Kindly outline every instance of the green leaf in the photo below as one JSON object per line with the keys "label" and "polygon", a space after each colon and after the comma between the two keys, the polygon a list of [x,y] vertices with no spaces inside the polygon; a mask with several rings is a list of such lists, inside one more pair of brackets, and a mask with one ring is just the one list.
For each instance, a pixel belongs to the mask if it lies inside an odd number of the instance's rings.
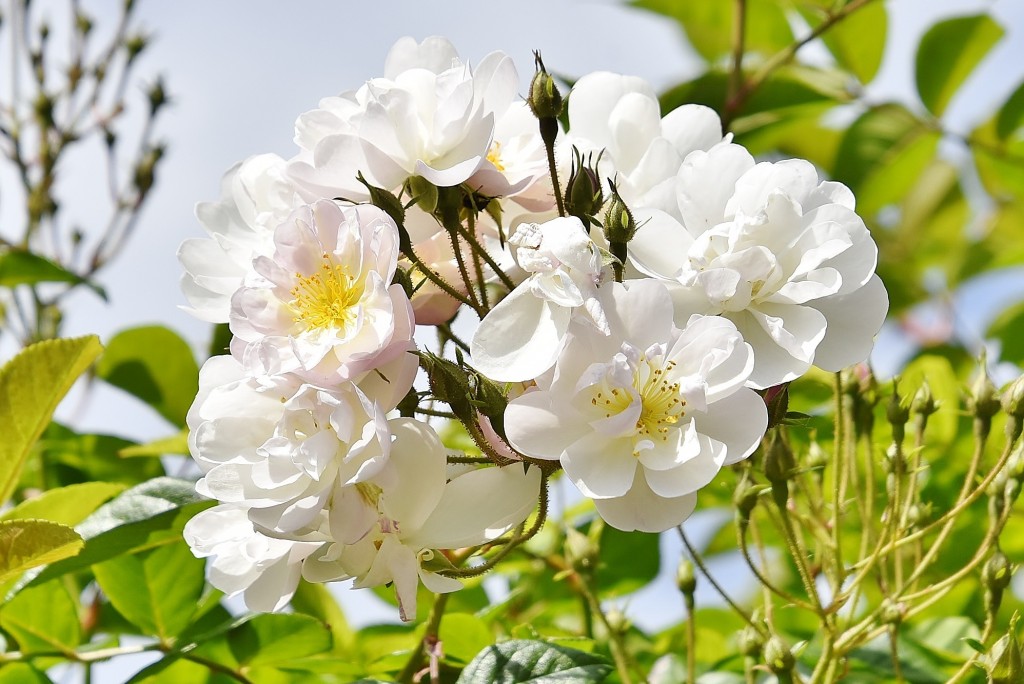
{"label": "green leaf", "polygon": [[481,620],[475,616],[463,613],[452,613],[444,616],[438,635],[443,646],[445,657],[453,659],[462,663],[469,663],[482,650],[494,643],[494,637],[489,627]]}
{"label": "green leaf", "polygon": [[1003,29],[988,13],[954,18],[935,23],[924,35],[918,47],[916,58],[916,77],[917,89],[923,103],[935,116],[941,116],[950,101],[965,80],[1004,33]]}
{"label": "green leaf", "polygon": [[175,426],[183,426],[187,412],[196,395],[198,387],[198,368],[189,345],[173,331],[161,326],[145,326],[122,331],[112,338],[96,370],[98,376],[107,382],[137,397],[151,406]]}
{"label": "green leaf", "polygon": [[1000,108],[996,118],[995,132],[999,139],[1004,140],[1008,138],[1024,125],[1024,83],[1021,83]]}
{"label": "green leaf", "polygon": [[928,424],[929,442],[933,444],[944,444],[952,442],[956,436],[959,417],[961,390],[960,383],[952,366],[948,359],[935,355],[922,355],[911,362],[901,374],[900,391],[903,396],[912,397],[926,380],[931,393],[938,405],[938,410],[930,418]]}
{"label": "green leaf", "polygon": [[839,147],[833,173],[836,179],[857,190],[862,182],[878,168],[884,168],[920,137],[928,132],[926,124],[901,105],[887,104],[870,109],[863,114],[850,126]]}
{"label": "green leaf", "polygon": [[0,684],[52,684],[52,681],[41,671],[26,663],[12,663],[0,667]]}
{"label": "green leaf", "polygon": [[601,535],[599,566],[596,575],[598,589],[602,597],[618,596],[635,591],[654,580],[658,573],[660,564],[659,534],[626,533],[606,525]]}
{"label": "green leaf", "polygon": [[17,576],[27,570],[73,556],[79,553],[83,547],[83,540],[73,529],[65,525],[44,520],[25,519],[27,520],[11,520],[0,522],[0,583]]}
{"label": "green leaf", "polygon": [[591,684],[603,681],[613,668],[602,658],[588,653],[539,641],[523,640],[511,640],[489,647],[481,652],[463,671],[456,684],[516,684],[528,682],[536,684]]}
{"label": "green leaf", "polygon": [[193,556],[184,541],[137,554],[120,556],[92,566],[97,581],[112,604],[125,618],[148,634],[153,634],[166,641],[177,635],[188,626],[204,588],[204,561]]}
{"label": "green leaf", "polygon": [[152,480],[127,490],[100,508],[78,526],[78,531],[86,541],[82,552],[77,556],[48,565],[30,584],[35,585],[55,577],[105,561],[119,555],[180,541],[181,533],[185,523],[199,512],[215,504],[211,501],[203,499],[197,495],[191,482],[164,477]]}
{"label": "green leaf", "polygon": [[[633,0],[632,5],[672,18],[680,24],[693,48],[708,62],[730,53],[731,47],[731,33],[734,20],[734,3],[721,1],[707,2],[681,2],[677,0]],[[745,50],[768,56],[783,49],[793,42],[793,34],[783,8],[772,0],[746,0]]]}
{"label": "green leaf", "polygon": [[[848,69],[864,84],[869,83],[877,73],[881,63],[885,46],[888,22],[887,11],[884,3],[876,1],[865,6],[849,15],[826,31],[822,36],[823,41],[839,65]],[[810,20],[813,14],[805,11],[804,16]]]}
{"label": "green leaf", "polygon": [[95,335],[81,338],[50,340],[34,344],[24,349],[0,370],[0,424],[3,428],[4,437],[0,442],[0,503],[7,501],[13,493],[30,450],[42,433],[56,408],[75,380],[96,358],[102,349]]}
{"label": "green leaf", "polygon": [[87,482],[48,490],[36,497],[25,501],[2,514],[0,520],[9,520],[35,518],[72,526],[77,525],[107,500],[124,490],[124,485],[115,483],[97,482]]}
{"label": "green leaf", "polygon": [[966,640],[979,640],[982,631],[973,620],[962,616],[951,616],[940,618],[933,618],[914,625],[906,631],[906,638],[910,639],[920,647],[952,662],[962,662],[973,655],[973,650]]}
{"label": "green leaf", "polygon": [[81,631],[77,603],[62,582],[51,582],[23,590],[0,609],[0,626],[17,640],[20,649],[24,652],[69,652],[81,643]]}
{"label": "green leaf", "polygon": [[144,444],[130,446],[120,450],[117,454],[122,458],[145,457],[158,457],[166,455],[189,455],[188,436],[188,430],[186,429],[174,435]]}
{"label": "green leaf", "polygon": [[165,474],[163,467],[157,459],[123,459],[118,457],[120,451],[133,445],[131,441],[116,436],[99,434],[79,434],[59,423],[51,422],[36,446],[40,457],[29,459],[22,480],[23,484],[56,486],[98,481],[134,486]]}
{"label": "green leaf", "polygon": [[278,665],[290,665],[291,661],[329,651],[332,646],[331,634],[327,626],[312,617],[295,614],[261,614],[233,629],[228,635],[231,650],[241,666],[262,667]]}
{"label": "green leaf", "polygon": [[1013,362],[1019,365],[1024,364],[1024,304],[1018,304],[1002,312],[992,324],[986,334],[986,338],[994,338],[999,340],[1001,344],[1000,360]]}
{"label": "green leaf", "polygon": [[327,585],[320,583],[311,583],[301,579],[291,602],[292,609],[297,613],[311,616],[327,625],[331,632],[335,652],[345,652],[353,646],[355,634],[349,625],[343,610]]}
{"label": "green leaf", "polygon": [[97,285],[67,270],[56,263],[44,257],[19,249],[10,249],[0,253],[0,286],[11,288],[18,285],[33,285],[45,282],[58,282],[85,285],[98,294],[102,299],[106,300],[107,296],[104,290]]}

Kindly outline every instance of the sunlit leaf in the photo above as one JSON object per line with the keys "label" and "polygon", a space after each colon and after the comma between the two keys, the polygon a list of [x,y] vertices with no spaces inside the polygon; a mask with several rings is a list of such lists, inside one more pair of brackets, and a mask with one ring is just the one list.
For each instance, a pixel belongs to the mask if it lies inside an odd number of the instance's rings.
{"label": "sunlit leaf", "polygon": [[261,614],[232,630],[228,636],[232,651],[240,664],[250,667],[284,665],[301,658],[329,651],[332,645],[330,632],[326,625],[309,616],[293,614]]}
{"label": "sunlit leaf", "polygon": [[124,485],[115,483],[97,482],[88,482],[48,490],[33,498],[25,501],[0,515],[0,520],[36,518],[71,526],[77,525],[107,500],[124,490]]}
{"label": "sunlit leaf", "polygon": [[916,56],[916,80],[918,93],[928,110],[937,116],[941,115],[962,84],[1005,32],[1002,28],[988,13],[947,19],[934,24],[921,39]]}
{"label": "sunlit leaf", "polygon": [[[878,71],[883,55],[887,36],[888,20],[886,7],[883,2],[877,1],[865,5],[828,29],[822,36],[823,41],[840,66],[847,68],[864,84],[869,83]],[[810,11],[803,15],[810,20],[813,27],[816,23]]]}
{"label": "sunlit leaf", "polygon": [[456,684],[514,684],[530,682],[536,684],[591,684],[603,681],[613,669],[602,657],[565,647],[539,641],[513,640],[491,646],[481,652],[463,671]]}
{"label": "sunlit leaf", "polygon": [[870,109],[863,114],[850,126],[838,150],[834,172],[836,179],[857,190],[862,182],[877,168],[884,168],[918,138],[928,132],[927,125],[901,105],[887,104]]}
{"label": "sunlit leaf", "polygon": [[295,613],[308,615],[329,626],[331,633],[335,652],[345,652],[351,648],[356,634],[349,625],[343,610],[327,585],[320,583],[311,583],[301,579],[290,604]]}
{"label": "sunlit leaf", "polygon": [[[670,17],[680,24],[693,48],[708,61],[713,61],[730,52],[735,2],[679,2],[675,0],[632,0],[634,6]],[[746,4],[746,19],[745,46],[748,51],[770,55],[788,46],[793,40],[793,34],[783,8],[778,3],[771,0],[748,0]]]}
{"label": "sunlit leaf", "polygon": [[96,358],[102,349],[96,336],[51,340],[38,343],[24,349],[0,370],[0,426],[3,426],[4,436],[0,443],[0,502],[6,501],[11,497],[31,448],[45,428],[58,404],[76,379]]}
{"label": "sunlit leaf", "polygon": [[48,566],[33,580],[33,584],[104,561],[122,554],[179,541],[184,524],[200,511],[211,506],[215,503],[198,497],[191,482],[164,477],[155,479],[127,490],[99,509],[76,528],[86,541],[80,554]]}
{"label": "sunlit leaf", "polygon": [[76,555],[83,549],[83,539],[73,529],[65,525],[45,520],[25,519],[0,521],[0,582],[4,582],[29,569]]}
{"label": "sunlit leaf", "polygon": [[0,684],[51,684],[52,681],[41,671],[31,665],[24,663],[11,663],[0,667]]}
{"label": "sunlit leaf", "polygon": [[450,613],[445,615],[440,627],[439,638],[444,647],[445,658],[451,658],[462,663],[469,663],[482,650],[494,642],[494,635],[484,622],[475,616],[464,613]]}
{"label": "sunlit leaf", "polygon": [[1007,99],[1000,108],[996,117],[995,132],[999,139],[1005,140],[1019,130],[1024,123],[1024,83],[1021,83]]}
{"label": "sunlit leaf", "polygon": [[188,430],[184,430],[172,436],[152,441],[145,444],[133,445],[120,450],[118,454],[121,458],[144,457],[159,457],[165,455],[189,455],[188,436]]}
{"label": "sunlit leaf", "polygon": [[177,334],[162,326],[146,326],[123,331],[112,337],[96,370],[98,376],[107,382],[135,396],[150,405],[175,426],[183,426],[187,412],[196,395],[198,384],[198,368],[189,345]]}
{"label": "sunlit leaf", "polygon": [[1010,361],[1020,365],[1024,364],[1024,304],[1019,304],[1004,311],[992,324],[986,333],[986,337],[997,339],[1001,342],[1000,358],[1005,361]]}
{"label": "sunlit leaf", "polygon": [[67,270],[51,260],[36,254],[18,249],[6,249],[0,252],[0,286],[9,287],[20,285],[34,285],[39,283],[54,282],[86,285],[106,301],[107,295],[101,287]]}
{"label": "sunlit leaf", "polygon": [[204,561],[193,556],[184,541],[136,554],[123,555],[93,566],[93,571],[98,583],[115,608],[127,619],[148,634],[154,634],[165,640],[176,636],[188,625],[204,587]]}
{"label": "sunlit leaf", "polygon": [[74,649],[82,641],[77,601],[61,582],[50,582],[22,591],[0,608],[0,626],[17,640],[20,649],[24,652],[67,652]]}

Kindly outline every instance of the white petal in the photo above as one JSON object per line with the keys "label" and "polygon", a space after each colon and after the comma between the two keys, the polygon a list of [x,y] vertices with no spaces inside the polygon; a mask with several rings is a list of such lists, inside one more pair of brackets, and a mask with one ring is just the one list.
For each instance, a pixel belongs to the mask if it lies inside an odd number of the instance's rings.
{"label": "white petal", "polygon": [[676,498],[668,499],[655,495],[644,478],[643,469],[636,477],[630,491],[624,496],[612,499],[599,499],[594,502],[600,516],[609,524],[616,528],[624,531],[661,532],[680,524],[690,516],[696,507],[697,495],[691,494]]}
{"label": "white petal", "polygon": [[687,251],[693,243],[692,237],[683,226],[674,218],[661,210],[640,208],[634,214],[639,227],[633,239],[628,245],[628,255],[633,264],[642,272],[653,277],[674,279],[679,276],[687,259]]}
{"label": "white petal", "polygon": [[622,496],[631,487],[638,464],[632,453],[632,438],[623,438],[610,440],[598,434],[589,434],[569,446],[562,458],[561,463],[567,475],[582,493],[591,498],[606,498]]}
{"label": "white petal", "polygon": [[443,497],[422,527],[409,539],[408,543],[431,549],[453,549],[477,545],[497,538],[516,525],[521,524],[536,507],[540,485],[540,469],[532,465],[524,474],[522,463],[503,467],[489,467],[475,470],[455,478],[446,485]]}
{"label": "white petal", "polygon": [[763,398],[752,390],[745,388],[741,388],[733,394],[717,401],[709,406],[706,414],[694,418],[699,431],[720,442],[725,444],[727,451],[724,464],[730,465],[749,456],[757,447],[767,428],[767,409]]}
{"label": "white petal", "polygon": [[480,323],[471,341],[472,365],[491,379],[502,382],[514,382],[534,379],[553,365],[562,347],[570,318],[570,311],[539,299],[532,294],[527,284],[522,284],[497,304]]}
{"label": "white petal", "polygon": [[836,371],[866,359],[870,353],[874,343],[874,338],[880,329],[888,310],[888,295],[882,282],[876,274],[861,288],[849,294],[832,297],[816,301],[813,305],[827,318],[827,327],[824,338],[817,348],[814,359],[814,365],[829,371]]}
{"label": "white petal", "polygon": [[645,469],[645,478],[653,493],[664,498],[675,498],[693,493],[710,483],[721,469],[726,457],[726,448],[724,444],[694,430],[693,434],[699,446],[699,454],[668,470],[655,470]]}
{"label": "white petal", "polygon": [[553,405],[551,392],[535,390],[526,393],[510,401],[505,411],[504,422],[507,437],[511,445],[523,453],[533,457],[554,460],[559,459],[566,448],[585,434],[585,425],[580,422],[567,421]]}

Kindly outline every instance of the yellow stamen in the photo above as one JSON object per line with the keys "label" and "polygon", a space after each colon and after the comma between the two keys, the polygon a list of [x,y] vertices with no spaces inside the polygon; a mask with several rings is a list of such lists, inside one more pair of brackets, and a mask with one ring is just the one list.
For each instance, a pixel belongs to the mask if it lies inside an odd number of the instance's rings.
{"label": "yellow stamen", "polygon": [[360,294],[353,286],[353,280],[337,262],[329,254],[323,253],[323,262],[318,270],[309,275],[295,273],[296,285],[289,291],[294,299],[290,303],[290,307],[295,315],[293,321],[304,324],[307,329],[343,328],[354,321],[356,314],[352,307],[358,302]]}

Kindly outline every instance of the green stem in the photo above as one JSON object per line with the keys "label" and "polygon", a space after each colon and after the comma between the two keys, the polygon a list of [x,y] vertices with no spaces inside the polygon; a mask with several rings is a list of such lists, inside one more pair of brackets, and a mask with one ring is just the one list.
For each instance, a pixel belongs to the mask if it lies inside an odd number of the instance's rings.
{"label": "green stem", "polygon": [[424,635],[420,643],[414,650],[402,671],[398,676],[398,681],[404,684],[411,684],[415,681],[415,676],[422,668],[427,656],[426,648],[436,642],[441,621],[443,617],[447,601],[450,595],[449,593],[437,594],[426,624]]}
{"label": "green stem", "polygon": [[460,224],[458,228],[460,234],[470,245],[475,254],[478,254],[493,271],[505,286],[510,290],[515,289],[515,284],[508,275],[504,272],[486,249],[473,234]]}
{"label": "green stem", "polygon": [[711,585],[729,606],[748,624],[756,630],[763,636],[767,637],[768,633],[764,626],[753,621],[750,615],[735,602],[722,588],[707,569],[700,555],[692,545],[681,525],[677,525],[675,528],[691,559]]}
{"label": "green stem", "polygon": [[696,681],[696,634],[694,598],[692,593],[688,593],[684,595],[687,625],[687,680],[688,684],[694,684]]}

